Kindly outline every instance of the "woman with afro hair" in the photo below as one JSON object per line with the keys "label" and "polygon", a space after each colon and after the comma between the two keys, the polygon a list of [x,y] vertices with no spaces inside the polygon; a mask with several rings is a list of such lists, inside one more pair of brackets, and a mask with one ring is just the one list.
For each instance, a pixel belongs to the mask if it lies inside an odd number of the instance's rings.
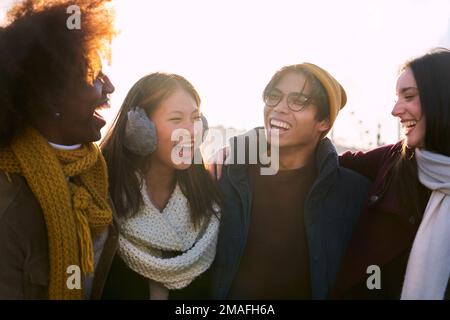
{"label": "woman with afro hair", "polygon": [[[115,32],[113,28],[113,12],[107,1],[68,0],[26,0],[18,3],[8,12],[5,23],[0,29],[0,299],[86,299],[99,297],[116,247],[116,232],[112,225],[112,211],[109,198],[106,165],[98,146],[93,143],[101,138],[100,131],[106,121],[97,113],[97,109],[109,107],[109,95],[115,90],[107,76],[102,73],[101,59],[109,60],[110,44]],[[71,29],[69,21],[76,12],[79,26]]]}

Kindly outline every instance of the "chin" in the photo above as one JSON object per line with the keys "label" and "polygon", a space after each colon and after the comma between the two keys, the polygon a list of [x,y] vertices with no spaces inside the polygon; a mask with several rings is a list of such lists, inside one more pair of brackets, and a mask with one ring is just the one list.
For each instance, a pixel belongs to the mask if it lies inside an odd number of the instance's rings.
{"label": "chin", "polygon": [[84,143],[88,143],[95,142],[100,140],[102,136],[100,130],[98,130],[90,128],[91,129],[87,129],[83,132],[81,132],[85,135],[80,135],[79,143],[83,144]]}
{"label": "chin", "polygon": [[275,146],[281,147],[287,144],[287,141],[284,140],[287,140],[283,137],[279,137],[273,141],[272,141],[271,137],[267,134],[266,133],[267,141],[268,143]]}
{"label": "chin", "polygon": [[91,143],[99,141],[101,139],[101,135],[100,133],[98,134],[92,135],[88,137],[87,137],[80,142],[82,144],[87,143]]}
{"label": "chin", "polygon": [[191,166],[191,164],[179,164],[177,165],[173,165],[175,170],[183,171],[189,169]]}
{"label": "chin", "polygon": [[93,137],[93,139],[89,142],[96,142],[100,140],[101,140],[102,136],[101,137],[101,133],[97,133],[99,134],[95,135],[95,137]]}
{"label": "chin", "polygon": [[408,148],[412,149],[417,148],[421,148],[423,147],[423,143],[414,137],[406,137],[406,144]]}
{"label": "chin", "polygon": [[406,141],[406,145],[409,149],[413,149],[415,148],[415,144],[411,142],[411,141],[407,139]]}
{"label": "chin", "polygon": [[276,139],[273,144],[272,142],[271,144],[280,148],[293,146],[296,145],[295,141],[292,141],[294,140],[289,138],[291,137],[287,137],[283,136],[284,137],[279,137],[277,141]]}

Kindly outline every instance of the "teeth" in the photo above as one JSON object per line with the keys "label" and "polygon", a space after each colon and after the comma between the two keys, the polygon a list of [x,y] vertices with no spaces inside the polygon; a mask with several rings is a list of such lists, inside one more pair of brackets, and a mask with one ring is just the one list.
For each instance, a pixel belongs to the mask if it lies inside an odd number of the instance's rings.
{"label": "teeth", "polygon": [[408,128],[414,127],[417,123],[417,121],[406,121],[408,122],[403,122],[402,125],[403,127]]}
{"label": "teeth", "polygon": [[96,110],[107,109],[109,108],[109,102],[106,102],[96,107]]}
{"label": "teeth", "polygon": [[270,123],[273,127],[274,126],[282,128],[289,130],[291,126],[288,123],[280,121],[273,119],[270,121]]}

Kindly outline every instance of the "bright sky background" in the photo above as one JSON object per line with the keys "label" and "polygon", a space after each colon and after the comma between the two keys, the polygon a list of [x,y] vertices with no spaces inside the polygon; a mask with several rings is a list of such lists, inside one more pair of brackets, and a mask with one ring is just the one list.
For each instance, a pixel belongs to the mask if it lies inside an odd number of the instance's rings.
{"label": "bright sky background", "polygon": [[[334,136],[336,142],[362,148],[373,147],[376,142],[377,126],[381,123],[381,140],[385,143],[395,142],[398,137],[396,119],[390,115],[395,95],[395,83],[399,66],[406,60],[437,46],[450,47],[450,0],[444,0],[341,0],[337,1],[243,0],[158,0],[114,0],[117,14],[117,26],[121,32],[114,43],[112,66],[104,68],[117,88],[112,99],[112,109],[104,113],[109,122],[115,116],[129,88],[143,75],[156,71],[179,73],[193,83],[202,97],[202,109],[211,124],[247,129],[263,124],[262,90],[274,72],[284,65],[308,61],[320,65],[334,75],[347,90],[348,102],[335,123]],[[14,1],[0,0],[0,20],[4,10]]]}

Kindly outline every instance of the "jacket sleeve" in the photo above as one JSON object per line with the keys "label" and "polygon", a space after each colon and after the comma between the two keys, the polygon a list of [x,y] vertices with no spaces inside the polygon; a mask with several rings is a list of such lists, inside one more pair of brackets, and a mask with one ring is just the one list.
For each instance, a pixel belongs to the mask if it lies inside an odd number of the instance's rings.
{"label": "jacket sleeve", "polygon": [[0,213],[0,299],[24,299],[23,282],[24,273],[23,269],[25,258],[23,247],[19,236],[13,225],[12,226],[8,220],[11,210],[11,205]]}
{"label": "jacket sleeve", "polygon": [[364,176],[373,182],[375,179],[384,162],[385,159],[395,146],[399,146],[398,145],[388,145],[384,146],[365,152],[357,151],[359,152],[354,152],[348,151],[339,156],[339,162],[341,166],[349,169],[355,171]]}

